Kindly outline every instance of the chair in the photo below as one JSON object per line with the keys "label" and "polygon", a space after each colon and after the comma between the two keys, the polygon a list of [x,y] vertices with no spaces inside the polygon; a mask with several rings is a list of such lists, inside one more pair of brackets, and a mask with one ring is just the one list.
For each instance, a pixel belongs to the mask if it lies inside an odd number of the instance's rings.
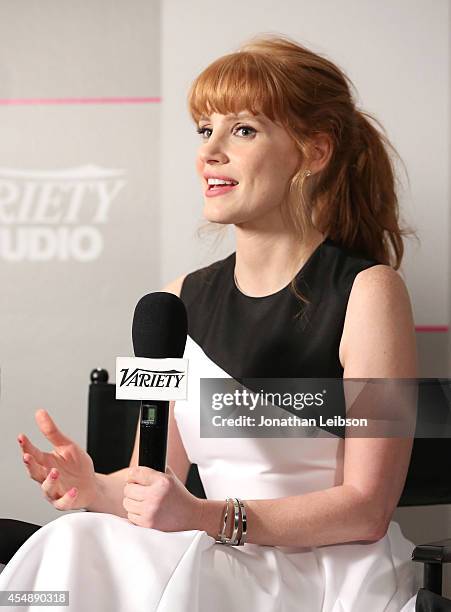
{"label": "chair", "polygon": [[[404,488],[397,507],[440,505],[451,503],[451,439],[446,437],[440,438],[418,438],[414,439],[411,458]],[[449,425],[451,414],[450,393],[450,383],[448,379],[429,378],[419,379],[418,394],[418,409],[417,422]],[[451,540],[449,538],[416,546],[412,553],[412,560],[424,563],[423,578],[424,588],[441,596],[442,586],[443,564],[451,562]]]}
{"label": "chair", "polygon": [[[108,372],[102,369],[92,370],[89,390],[87,451],[93,460],[95,471],[103,473],[109,473],[129,466],[139,414],[139,401],[117,400],[115,396],[115,385],[108,382]],[[408,472],[404,488],[398,504],[399,507],[451,504],[451,438],[415,438]],[[441,596],[442,590],[442,574],[443,564],[451,562],[451,538],[416,546],[412,554],[412,560],[424,563],[424,586],[419,593],[419,598],[430,610],[451,610],[451,602]],[[449,408],[446,387],[450,383],[445,379],[419,379],[418,414],[425,412],[430,417],[432,411],[435,423],[439,422],[447,423],[449,419]],[[190,492],[200,498],[205,498],[205,494],[196,464],[192,464],[185,484]],[[20,537],[17,549],[26,538]],[[0,544],[0,562],[6,562],[2,560]],[[2,528],[0,519],[0,536]]]}

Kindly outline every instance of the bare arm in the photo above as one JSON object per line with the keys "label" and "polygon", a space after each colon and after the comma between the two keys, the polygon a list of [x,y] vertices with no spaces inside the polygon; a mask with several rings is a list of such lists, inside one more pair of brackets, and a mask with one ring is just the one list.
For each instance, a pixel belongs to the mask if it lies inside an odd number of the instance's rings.
{"label": "bare arm", "polygon": [[[410,459],[412,438],[362,438],[350,437],[345,440],[344,475],[342,485],[302,495],[262,500],[245,500],[248,518],[248,542],[262,545],[311,547],[356,541],[375,541],[384,536],[402,491]],[[354,282],[348,305],[342,343],[342,358],[344,362],[344,378],[415,378],[417,374],[417,359],[412,312],[408,292],[400,276],[389,266],[377,265],[358,274]],[[200,527],[214,537],[219,533],[224,504],[224,500],[204,500]]]}
{"label": "bare arm", "polygon": [[[123,490],[125,486],[129,469],[128,467],[106,475],[96,473],[98,484],[98,494],[96,500],[86,509],[91,511],[112,513],[127,518],[127,513],[123,507]],[[190,462],[186,454],[180,435],[174,415],[174,402],[170,402],[169,426],[168,431],[167,463],[182,483],[186,482],[187,475],[190,467]],[[140,424],[138,420],[134,447],[130,462],[130,467],[138,465]],[[183,275],[162,289],[179,296],[183,280]]]}

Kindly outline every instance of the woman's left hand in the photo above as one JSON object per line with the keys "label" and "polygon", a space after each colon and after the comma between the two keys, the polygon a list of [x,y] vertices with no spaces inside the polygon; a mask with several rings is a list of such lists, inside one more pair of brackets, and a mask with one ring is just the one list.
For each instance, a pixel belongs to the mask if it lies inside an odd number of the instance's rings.
{"label": "woman's left hand", "polygon": [[130,522],[139,526],[169,532],[191,530],[200,528],[204,500],[198,498],[191,494],[168,466],[165,474],[147,467],[135,466],[130,468],[124,491],[123,506],[127,513],[127,517]]}

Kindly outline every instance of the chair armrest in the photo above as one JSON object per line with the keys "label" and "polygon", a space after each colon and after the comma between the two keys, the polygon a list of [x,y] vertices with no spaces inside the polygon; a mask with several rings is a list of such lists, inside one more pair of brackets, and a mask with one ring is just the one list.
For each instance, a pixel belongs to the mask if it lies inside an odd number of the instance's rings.
{"label": "chair armrest", "polygon": [[412,553],[412,560],[427,563],[439,563],[441,564],[451,562],[451,539],[444,539],[430,543],[417,545]]}
{"label": "chair armrest", "polygon": [[424,574],[423,578],[424,588],[438,595],[442,595],[442,576],[443,564],[451,561],[451,539],[445,539],[433,542],[416,546],[412,553],[412,560],[424,563]]}
{"label": "chair armrest", "polygon": [[31,535],[41,527],[40,525],[30,523],[18,520],[4,518],[0,518],[0,563],[7,564],[17,551]]}

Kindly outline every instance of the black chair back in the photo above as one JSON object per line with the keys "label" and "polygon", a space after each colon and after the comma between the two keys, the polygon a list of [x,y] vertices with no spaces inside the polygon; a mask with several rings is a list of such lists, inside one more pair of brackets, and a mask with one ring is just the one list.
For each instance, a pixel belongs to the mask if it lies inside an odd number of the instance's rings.
{"label": "black chair back", "polygon": [[136,401],[115,399],[115,385],[108,383],[108,372],[104,370],[94,370],[91,374],[91,383],[89,387],[88,410],[87,452],[92,458],[96,472],[105,474],[119,470],[129,465],[132,453],[140,407],[140,403]]}
{"label": "black chair back", "polygon": [[[418,437],[414,439],[411,459],[405,485],[398,506],[419,506],[445,504],[451,504],[451,437],[440,437]],[[447,429],[447,436],[451,433],[451,388],[449,379],[433,378],[419,379],[418,392],[418,400],[417,423],[420,422],[422,435],[426,432],[429,423],[431,432],[437,431],[437,425],[443,426],[443,430]]]}

